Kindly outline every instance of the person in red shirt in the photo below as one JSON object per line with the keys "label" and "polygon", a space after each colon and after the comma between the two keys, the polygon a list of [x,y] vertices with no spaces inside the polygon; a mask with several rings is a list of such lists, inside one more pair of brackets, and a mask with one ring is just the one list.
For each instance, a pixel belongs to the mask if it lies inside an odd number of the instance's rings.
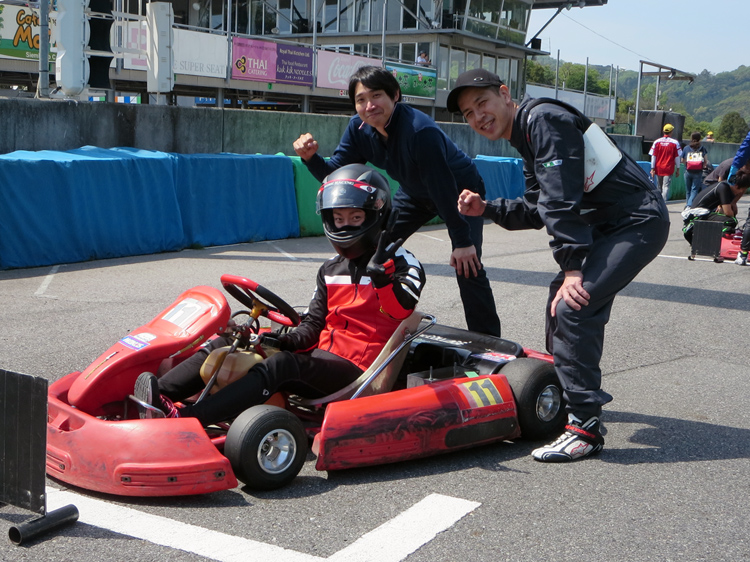
{"label": "person in red shirt", "polygon": [[664,200],[668,202],[669,196],[669,192],[672,176],[678,177],[680,163],[681,151],[679,142],[670,136],[674,129],[674,125],[666,124],[663,128],[664,136],[654,142],[649,153],[651,156],[651,178],[656,177],[656,185],[661,190]]}

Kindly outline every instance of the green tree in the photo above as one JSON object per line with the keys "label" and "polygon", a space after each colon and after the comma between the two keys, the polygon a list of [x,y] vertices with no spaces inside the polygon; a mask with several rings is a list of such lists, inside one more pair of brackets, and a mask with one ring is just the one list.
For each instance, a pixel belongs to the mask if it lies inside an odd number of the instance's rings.
{"label": "green tree", "polygon": [[547,85],[554,85],[555,75],[551,68],[538,62],[528,59],[526,69],[526,79],[528,83]]}
{"label": "green tree", "polygon": [[722,120],[718,131],[716,135],[716,140],[729,143],[740,143],[746,136],[750,129],[747,123],[738,112],[733,111],[726,114]]}

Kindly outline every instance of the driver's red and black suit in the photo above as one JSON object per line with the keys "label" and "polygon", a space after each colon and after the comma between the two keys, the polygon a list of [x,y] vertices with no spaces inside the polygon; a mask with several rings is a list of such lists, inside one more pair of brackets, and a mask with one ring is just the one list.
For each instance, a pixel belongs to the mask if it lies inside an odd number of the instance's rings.
{"label": "driver's red and black suit", "polygon": [[[316,288],[307,313],[299,326],[289,333],[280,336],[282,351],[253,366],[247,375],[196,404],[179,408],[179,416],[197,417],[204,426],[233,418],[249,407],[265,402],[271,394],[283,390],[311,398],[328,395],[356,380],[375,359],[403,319],[407,318],[415,308],[425,281],[425,274],[419,261],[405,249],[399,248],[391,262],[385,264],[389,275],[386,281],[373,282],[365,271],[374,250],[353,261],[337,256],[325,262],[318,271]],[[159,390],[173,401],[183,400],[202,391],[204,385],[199,369],[211,350],[230,344],[226,338],[220,336],[159,379]]]}

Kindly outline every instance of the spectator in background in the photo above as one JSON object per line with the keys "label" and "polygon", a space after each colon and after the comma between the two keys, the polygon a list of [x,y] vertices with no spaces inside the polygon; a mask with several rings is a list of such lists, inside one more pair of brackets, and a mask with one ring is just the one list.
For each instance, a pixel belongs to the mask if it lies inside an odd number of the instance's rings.
{"label": "spectator in background", "polygon": [[705,140],[704,138],[704,142],[708,142],[712,143],[715,141],[713,132],[712,131],[708,131]]}
{"label": "spectator in background", "polygon": [[420,51],[418,56],[416,60],[416,64],[422,66],[428,66],[430,65],[430,61],[426,51],[422,50],[424,51]]}
{"label": "spectator in background", "polygon": [[[713,186],[722,181],[727,181],[729,176],[731,167],[733,162],[733,158],[731,158],[721,162],[718,166],[714,167],[711,173],[706,176],[703,181],[703,189]],[[750,164],[746,164],[740,169],[750,174]]]}
{"label": "spectator in background", "polygon": [[734,232],[737,225],[737,202],[750,186],[750,175],[740,171],[737,175],[737,181],[735,185],[731,185],[727,182],[723,181],[701,191],[695,199],[693,208],[682,212],[684,221],[683,232],[685,239],[692,244],[694,221],[705,221],[720,222],[724,224],[723,232],[728,233]]}
{"label": "spectator in background", "polygon": [[708,151],[701,143],[701,136],[700,132],[694,132],[691,136],[691,142],[682,150],[682,161],[686,167],[685,177],[686,193],[686,209],[690,209],[696,196],[702,188],[702,183],[703,171],[707,164],[710,165],[707,155]]}
{"label": "spectator in background", "polygon": [[651,156],[651,175],[652,179],[656,176],[656,185],[661,190],[665,203],[669,198],[669,192],[672,176],[679,177],[679,172],[680,158],[681,154],[679,142],[671,137],[674,127],[672,124],[666,124],[663,128],[664,136],[654,142],[649,153]]}

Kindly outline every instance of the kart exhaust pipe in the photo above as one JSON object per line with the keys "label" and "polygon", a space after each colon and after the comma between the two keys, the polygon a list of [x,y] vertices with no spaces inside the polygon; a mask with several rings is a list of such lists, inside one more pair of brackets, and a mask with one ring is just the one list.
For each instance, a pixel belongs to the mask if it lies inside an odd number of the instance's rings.
{"label": "kart exhaust pipe", "polygon": [[74,523],[79,519],[79,512],[75,505],[71,504],[52,511],[41,517],[14,527],[9,528],[9,538],[12,543],[16,545],[21,545],[41,535],[63,526]]}

